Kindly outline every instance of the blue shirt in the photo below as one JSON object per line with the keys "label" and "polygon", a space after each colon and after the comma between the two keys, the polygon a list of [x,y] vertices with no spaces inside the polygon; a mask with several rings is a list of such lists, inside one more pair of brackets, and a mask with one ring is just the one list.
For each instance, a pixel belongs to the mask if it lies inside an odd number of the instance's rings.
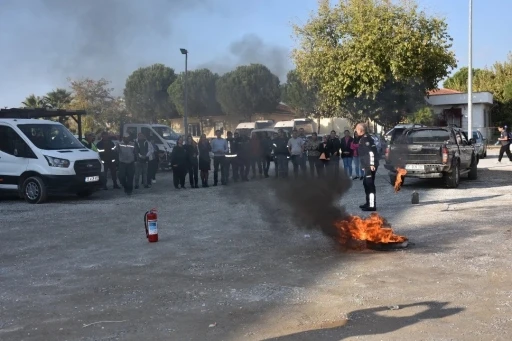
{"label": "blue shirt", "polygon": [[211,140],[211,149],[214,154],[214,156],[223,156],[227,153],[228,149],[227,141],[225,139],[221,138],[216,138]]}

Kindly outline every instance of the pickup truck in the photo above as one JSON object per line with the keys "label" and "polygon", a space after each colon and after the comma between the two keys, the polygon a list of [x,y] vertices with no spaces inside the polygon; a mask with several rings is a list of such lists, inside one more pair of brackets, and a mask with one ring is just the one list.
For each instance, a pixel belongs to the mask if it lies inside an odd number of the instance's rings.
{"label": "pickup truck", "polygon": [[429,179],[441,178],[447,188],[457,188],[459,184],[461,175],[468,174],[468,179],[477,180],[477,167],[479,159],[472,139],[468,141],[461,128],[447,127],[421,127],[407,129],[387,148],[385,157],[386,161],[385,168],[390,171],[390,181],[395,182],[397,168],[404,168],[407,172],[406,177]]}

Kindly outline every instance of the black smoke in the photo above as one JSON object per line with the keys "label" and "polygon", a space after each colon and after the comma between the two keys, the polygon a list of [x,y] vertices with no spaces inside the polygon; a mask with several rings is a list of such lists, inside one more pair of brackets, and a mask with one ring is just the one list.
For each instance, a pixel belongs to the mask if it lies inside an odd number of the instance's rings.
{"label": "black smoke", "polygon": [[241,39],[231,43],[228,50],[228,53],[200,66],[211,70],[221,75],[232,70],[236,67],[242,65],[247,65],[253,63],[263,64],[269,68],[271,72],[278,76],[281,82],[285,82],[287,73],[292,67],[290,56],[290,50],[286,47],[275,45],[265,43],[261,38],[253,34],[246,34]]}

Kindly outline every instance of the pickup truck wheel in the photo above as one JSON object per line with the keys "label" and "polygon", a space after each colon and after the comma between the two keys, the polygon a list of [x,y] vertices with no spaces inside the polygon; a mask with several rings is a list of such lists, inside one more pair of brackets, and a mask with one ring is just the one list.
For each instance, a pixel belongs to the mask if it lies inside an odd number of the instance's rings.
{"label": "pickup truck wheel", "polygon": [[476,158],[474,157],[471,164],[470,170],[468,174],[468,179],[471,180],[477,180],[478,176],[477,171],[477,165],[478,163]]}
{"label": "pickup truck wheel", "polygon": [[460,169],[459,164],[457,161],[451,173],[447,173],[444,175],[444,179],[445,185],[447,188],[456,188],[459,186],[460,178]]}
{"label": "pickup truck wheel", "polygon": [[47,195],[47,190],[45,185],[42,179],[37,176],[33,176],[25,179],[22,185],[22,193],[23,197],[28,203],[33,204],[40,204],[46,201]]}

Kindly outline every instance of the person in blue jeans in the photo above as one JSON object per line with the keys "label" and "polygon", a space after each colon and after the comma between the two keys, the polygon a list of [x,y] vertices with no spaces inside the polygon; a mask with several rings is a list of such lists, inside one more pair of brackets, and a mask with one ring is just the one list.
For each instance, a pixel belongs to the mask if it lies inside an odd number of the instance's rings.
{"label": "person in blue jeans", "polygon": [[345,129],[344,133],[344,137],[340,138],[341,150],[341,157],[343,161],[343,165],[345,172],[348,177],[352,177],[352,166],[354,151],[351,147],[353,140],[353,139],[350,135],[350,131]]}
{"label": "person in blue jeans", "polygon": [[351,146],[352,151],[353,149],[353,163],[355,176],[351,179],[355,180],[358,179],[362,180],[364,179],[364,175],[360,165],[360,160],[358,152],[359,142],[359,138],[355,133],[354,136]]}

